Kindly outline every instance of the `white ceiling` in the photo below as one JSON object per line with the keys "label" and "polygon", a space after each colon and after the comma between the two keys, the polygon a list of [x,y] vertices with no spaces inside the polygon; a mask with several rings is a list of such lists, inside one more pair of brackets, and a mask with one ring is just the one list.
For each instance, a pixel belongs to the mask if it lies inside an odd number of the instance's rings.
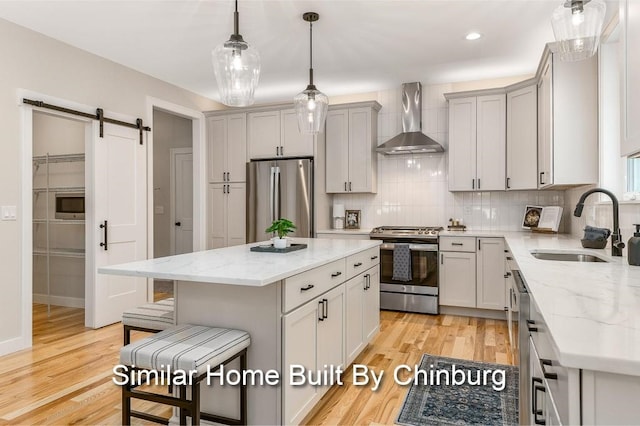
{"label": "white ceiling", "polygon": [[[476,80],[528,74],[535,72],[544,44],[554,40],[549,17],[560,0],[444,0],[315,0],[239,0],[240,34],[261,54],[262,68],[256,99],[258,103],[289,100],[307,85],[309,54],[309,26],[301,19],[302,12],[313,11],[320,13],[320,20],[314,24],[314,79],[318,88],[329,96],[367,92],[397,87],[403,82],[420,81],[426,84]],[[228,39],[233,30],[233,0],[183,1],[138,0],[134,1],[23,1],[0,1],[0,17],[210,98],[218,99],[217,88],[212,69],[210,52],[218,44]],[[463,38],[470,30],[484,34],[480,40],[468,41]]]}

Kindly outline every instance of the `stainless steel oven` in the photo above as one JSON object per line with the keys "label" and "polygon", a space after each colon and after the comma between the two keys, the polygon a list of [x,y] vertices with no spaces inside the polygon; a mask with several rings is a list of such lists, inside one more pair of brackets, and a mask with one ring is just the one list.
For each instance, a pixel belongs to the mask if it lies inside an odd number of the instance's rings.
{"label": "stainless steel oven", "polygon": [[[434,314],[438,314],[438,259],[437,228],[407,227],[380,227],[370,234],[370,238],[382,239],[383,243],[380,247],[380,307],[383,309]],[[408,243],[411,257],[411,279],[407,281],[393,280],[394,250],[395,246],[400,243]]]}

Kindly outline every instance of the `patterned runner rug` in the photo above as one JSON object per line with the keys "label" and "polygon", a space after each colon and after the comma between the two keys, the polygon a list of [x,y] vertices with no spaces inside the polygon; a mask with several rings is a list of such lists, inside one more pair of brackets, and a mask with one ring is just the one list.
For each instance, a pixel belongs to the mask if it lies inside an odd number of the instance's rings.
{"label": "patterned runner rug", "polygon": [[424,354],[418,369],[410,366],[411,370],[406,380],[411,379],[411,386],[401,409],[396,424],[411,426],[436,425],[517,425],[519,421],[518,412],[518,367],[442,357]]}

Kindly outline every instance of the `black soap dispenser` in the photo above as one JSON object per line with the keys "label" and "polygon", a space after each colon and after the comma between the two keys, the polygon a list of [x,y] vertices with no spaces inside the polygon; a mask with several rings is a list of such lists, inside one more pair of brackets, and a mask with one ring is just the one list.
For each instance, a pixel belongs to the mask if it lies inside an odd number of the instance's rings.
{"label": "black soap dispenser", "polygon": [[636,230],[633,235],[628,242],[628,261],[629,265],[640,266],[640,224],[634,224]]}

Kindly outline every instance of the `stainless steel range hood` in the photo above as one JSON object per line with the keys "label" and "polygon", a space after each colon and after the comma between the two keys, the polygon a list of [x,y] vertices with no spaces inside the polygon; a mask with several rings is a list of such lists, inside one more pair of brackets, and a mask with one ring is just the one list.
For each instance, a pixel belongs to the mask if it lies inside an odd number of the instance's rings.
{"label": "stainless steel range hood", "polygon": [[415,82],[402,84],[402,124],[403,132],[377,147],[377,151],[386,155],[424,153],[443,152],[444,148],[436,141],[422,133],[422,123],[421,119],[422,105],[421,82]]}

